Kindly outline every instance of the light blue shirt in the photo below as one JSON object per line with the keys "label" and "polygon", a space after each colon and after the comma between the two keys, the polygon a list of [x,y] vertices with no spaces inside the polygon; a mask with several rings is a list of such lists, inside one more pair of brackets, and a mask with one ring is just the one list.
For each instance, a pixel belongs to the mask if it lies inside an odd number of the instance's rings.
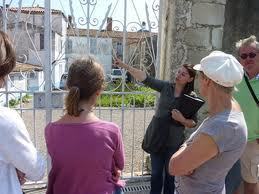
{"label": "light blue shirt", "polygon": [[245,147],[247,139],[247,129],[243,114],[242,112],[234,112],[226,111],[205,119],[198,129],[191,136],[186,142],[189,146],[193,140],[197,135],[201,133],[206,134],[212,137],[218,147],[219,152],[218,155],[209,160],[194,170],[193,174],[186,176],[176,176],[175,179],[176,194],[225,194],[225,190],[224,185],[226,175],[233,165],[240,157]]}

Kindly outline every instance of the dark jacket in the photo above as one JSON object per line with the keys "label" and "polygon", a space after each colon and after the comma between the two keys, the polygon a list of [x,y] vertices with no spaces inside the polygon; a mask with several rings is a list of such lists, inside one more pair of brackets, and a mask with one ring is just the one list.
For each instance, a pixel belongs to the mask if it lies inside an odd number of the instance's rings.
{"label": "dark jacket", "polygon": [[[149,76],[147,76],[147,77],[143,82],[143,84],[155,90],[160,93],[160,97],[159,99],[157,108],[154,116],[159,118],[166,119],[166,118],[171,119],[171,122],[165,122],[170,124],[168,125],[170,126],[165,126],[169,128],[168,138],[165,142],[166,147],[178,147],[182,144],[185,139],[184,132],[185,126],[180,123],[172,119],[171,118],[171,110],[174,109],[179,109],[181,101],[181,96],[179,97],[175,97],[174,94],[174,84],[170,83],[169,81],[165,81],[159,80]],[[193,119],[196,123],[197,121],[197,115],[193,115],[190,119]],[[161,130],[162,127],[166,127],[163,125],[161,126],[156,126],[157,130]],[[153,121],[149,124],[152,125]]]}

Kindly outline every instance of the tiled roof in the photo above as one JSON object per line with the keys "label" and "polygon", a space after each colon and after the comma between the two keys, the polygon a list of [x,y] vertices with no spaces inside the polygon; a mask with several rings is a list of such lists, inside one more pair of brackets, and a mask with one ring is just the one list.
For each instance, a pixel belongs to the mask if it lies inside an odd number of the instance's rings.
{"label": "tiled roof", "polygon": [[43,70],[42,66],[38,65],[31,64],[25,63],[16,62],[16,65],[13,71],[13,72],[18,73],[16,72],[21,72],[36,71],[41,71]]}
{"label": "tiled roof", "polygon": [[[36,14],[44,14],[44,7],[40,7],[39,6],[35,7],[21,7],[21,13],[22,13],[29,14],[27,13]],[[61,10],[52,9],[52,14],[63,14]],[[19,8],[17,7],[12,7],[8,8],[9,11],[18,12]]]}

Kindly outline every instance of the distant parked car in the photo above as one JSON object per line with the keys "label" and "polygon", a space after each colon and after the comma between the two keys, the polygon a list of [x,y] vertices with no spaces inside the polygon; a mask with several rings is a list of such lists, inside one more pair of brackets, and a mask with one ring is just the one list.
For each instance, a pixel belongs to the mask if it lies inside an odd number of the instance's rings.
{"label": "distant parked car", "polygon": [[[109,81],[123,80],[121,79],[123,79],[122,70],[120,69],[112,69],[111,74],[107,74],[107,77]],[[125,75],[125,79],[127,79],[127,75]]]}
{"label": "distant parked car", "polygon": [[66,85],[68,73],[63,73],[61,77],[60,82],[59,88],[63,90],[66,89]]}

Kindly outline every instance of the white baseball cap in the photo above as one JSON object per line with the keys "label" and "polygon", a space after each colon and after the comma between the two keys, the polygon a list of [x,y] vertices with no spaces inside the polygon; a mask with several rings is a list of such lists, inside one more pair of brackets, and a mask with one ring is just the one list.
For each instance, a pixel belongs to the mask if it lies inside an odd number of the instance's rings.
{"label": "white baseball cap", "polygon": [[225,87],[233,87],[241,82],[243,77],[244,72],[242,66],[235,57],[229,54],[227,54],[221,51],[213,51],[207,56],[203,58],[200,62],[200,64],[195,65],[193,68],[198,71],[202,71],[206,76],[216,83]]}

